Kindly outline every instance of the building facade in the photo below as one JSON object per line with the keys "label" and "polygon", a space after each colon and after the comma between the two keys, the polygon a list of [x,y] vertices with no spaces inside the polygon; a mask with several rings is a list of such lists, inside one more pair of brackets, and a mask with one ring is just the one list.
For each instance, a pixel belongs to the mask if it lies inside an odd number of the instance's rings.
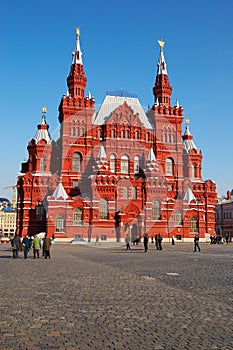
{"label": "building facade", "polygon": [[229,241],[232,241],[233,233],[233,189],[230,193],[230,191],[227,192],[227,197],[223,199],[218,202],[215,209],[216,223],[216,233],[218,237],[222,237],[223,239],[228,236]]}
{"label": "building facade", "polygon": [[20,236],[31,235],[43,231],[62,240],[70,239],[79,236],[91,241],[98,235],[102,240],[115,241],[124,240],[126,233],[134,240],[140,238],[145,232],[152,236],[157,233],[161,233],[165,241],[173,237],[178,241],[192,241],[194,235],[198,230],[201,240],[206,240],[209,236],[215,234],[215,219],[214,210],[216,198],[216,187],[214,181],[202,179],[202,152],[196,146],[189,128],[189,120],[185,118],[185,129],[183,133],[182,128],[184,120],[183,109],[176,100],[174,107],[171,103],[172,88],[170,84],[163,50],[164,44],[163,40],[158,40],[160,51],[153,93],[154,97],[153,106],[145,112],[136,96],[122,91],[107,94],[99,110],[95,112],[95,101],[91,94],[85,94],[86,80],[80,46],[80,30],[76,29],[76,43],[69,74],[67,78],[68,91],[61,99],[59,110],[60,135],[58,140],[53,140],[49,133],[45,115],[47,109],[43,108],[41,122],[37,127],[36,135],[28,143],[28,161],[22,164],[22,170],[18,177],[17,229]]}
{"label": "building facade", "polygon": [[8,208],[2,208],[0,211],[0,238],[1,242],[8,242],[8,240],[14,236],[16,231],[16,218],[17,214],[16,210],[10,207],[6,207]]}

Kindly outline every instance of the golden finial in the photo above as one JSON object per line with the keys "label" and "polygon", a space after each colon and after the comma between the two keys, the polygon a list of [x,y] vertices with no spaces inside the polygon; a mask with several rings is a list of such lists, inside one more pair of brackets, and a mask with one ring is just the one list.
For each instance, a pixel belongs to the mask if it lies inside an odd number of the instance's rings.
{"label": "golden finial", "polygon": [[189,124],[189,118],[187,116],[184,121],[185,125],[188,126]]}
{"label": "golden finial", "polygon": [[47,112],[47,109],[45,105],[43,105],[42,108],[42,112],[43,114]]}
{"label": "golden finial", "polygon": [[160,47],[161,50],[164,46],[165,42],[161,39],[157,41],[159,42],[158,43]]}
{"label": "golden finial", "polygon": [[79,36],[80,36],[80,27],[77,27],[76,30],[76,35]]}

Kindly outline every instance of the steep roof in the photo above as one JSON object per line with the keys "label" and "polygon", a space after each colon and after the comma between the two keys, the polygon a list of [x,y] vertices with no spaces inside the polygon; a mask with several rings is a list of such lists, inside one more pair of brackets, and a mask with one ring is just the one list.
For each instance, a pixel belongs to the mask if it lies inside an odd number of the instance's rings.
{"label": "steep roof", "polygon": [[148,129],[152,129],[152,126],[149,121],[138,99],[138,98],[133,97],[115,96],[107,95],[104,100],[99,110],[94,117],[93,124],[96,125],[103,125],[109,118],[112,112],[120,106],[125,102],[126,102],[129,107],[133,110],[134,114],[138,114],[140,120],[144,126],[144,127]]}

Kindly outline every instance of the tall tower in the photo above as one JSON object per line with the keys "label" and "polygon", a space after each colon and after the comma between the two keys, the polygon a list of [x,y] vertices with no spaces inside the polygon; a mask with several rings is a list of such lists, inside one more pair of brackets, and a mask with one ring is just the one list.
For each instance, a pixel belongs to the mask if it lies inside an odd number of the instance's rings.
{"label": "tall tower", "polygon": [[60,153],[61,167],[60,172],[62,180],[62,183],[68,195],[79,193],[77,188],[80,184],[81,173],[83,172],[88,161],[87,153],[89,152],[92,146],[92,119],[94,112],[94,99],[89,92],[85,98],[85,91],[87,80],[84,71],[82,59],[82,54],[80,44],[80,29],[76,27],[76,40],[75,49],[72,55],[72,61],[69,75],[67,78],[68,93],[62,97],[59,108],[60,134]]}
{"label": "tall tower", "polygon": [[154,121],[154,129],[156,144],[155,154],[158,161],[162,166],[164,174],[167,179],[167,197],[178,198],[182,191],[183,169],[183,155],[182,132],[183,108],[179,105],[177,100],[175,107],[171,107],[171,100],[172,88],[169,81],[166,62],[164,55],[164,42],[161,38],[158,42],[160,49],[156,78],[154,88],[153,86],[154,104],[149,113],[150,118]]}

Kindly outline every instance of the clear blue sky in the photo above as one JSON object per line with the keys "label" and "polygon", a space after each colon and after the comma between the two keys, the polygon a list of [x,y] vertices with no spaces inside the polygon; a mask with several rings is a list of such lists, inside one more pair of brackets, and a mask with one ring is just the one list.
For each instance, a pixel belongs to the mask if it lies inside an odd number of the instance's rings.
{"label": "clear blue sky", "polygon": [[0,155],[0,195],[11,199],[12,192],[1,188],[15,184],[22,160],[27,160],[27,144],[34,135],[41,120],[41,108],[44,103],[47,107],[47,119],[51,134],[58,128],[58,107],[61,97],[67,91],[66,80],[71,64],[71,55],[75,45],[75,26],[81,26],[81,42],[85,72],[88,80],[87,88],[95,98],[97,106],[102,103],[107,90],[123,89],[137,93],[142,106],[153,105],[152,88],[154,84],[159,51],[157,40],[161,38],[165,41],[165,54],[170,82],[173,87],[172,104],[177,98],[184,109],[184,114],[190,118],[190,128],[196,144],[203,152],[203,179],[213,179],[217,184],[219,193],[225,193],[227,189],[233,188],[233,157],[232,152],[233,110],[232,106],[233,98],[233,2],[229,0],[169,0],[165,1],[149,0],[140,1],[130,0],[99,0],[79,1],[41,0],[5,1],[1,3],[0,26],[0,43],[1,47],[0,64],[1,140]]}

